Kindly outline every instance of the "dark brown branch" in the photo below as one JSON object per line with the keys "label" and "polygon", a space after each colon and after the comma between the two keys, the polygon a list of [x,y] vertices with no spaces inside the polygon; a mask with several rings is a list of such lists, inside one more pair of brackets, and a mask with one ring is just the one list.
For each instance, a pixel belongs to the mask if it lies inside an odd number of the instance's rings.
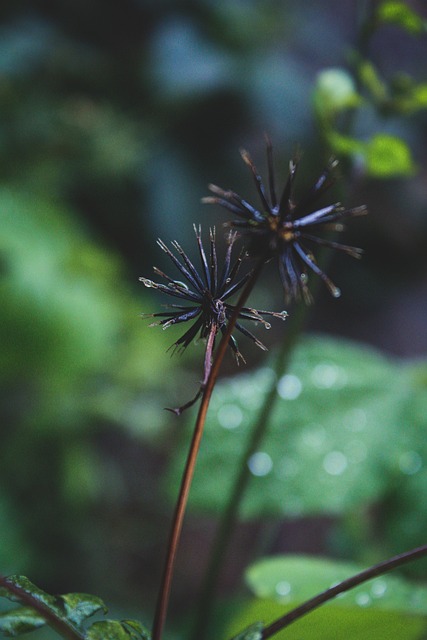
{"label": "dark brown branch", "polygon": [[291,624],[303,616],[309,613],[321,605],[331,600],[340,594],[350,590],[355,587],[369,580],[386,573],[413,560],[421,558],[427,555],[427,544],[409,551],[395,556],[387,560],[373,566],[345,580],[310,599],[278,619],[265,628],[263,634],[263,640],[271,637]]}

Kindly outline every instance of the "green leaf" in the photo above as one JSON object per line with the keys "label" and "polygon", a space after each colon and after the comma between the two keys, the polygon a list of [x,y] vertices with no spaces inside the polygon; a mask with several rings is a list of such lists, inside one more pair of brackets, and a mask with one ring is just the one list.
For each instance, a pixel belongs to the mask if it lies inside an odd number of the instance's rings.
{"label": "green leaf", "polygon": [[384,23],[396,24],[412,34],[418,35],[426,31],[426,23],[423,18],[404,2],[392,0],[384,0],[378,7],[376,13],[377,19]]}
{"label": "green leaf", "polygon": [[364,146],[363,142],[349,136],[345,136],[334,130],[330,130],[325,132],[328,143],[334,153],[341,156],[355,156],[363,154],[363,150]]}
{"label": "green leaf", "polygon": [[317,75],[315,88],[313,96],[314,103],[317,113],[320,117],[329,119],[344,110],[358,106],[361,101],[361,97],[357,93],[354,81],[351,75],[343,69],[339,68],[331,68],[322,71]]}
{"label": "green leaf", "polygon": [[78,593],[70,593],[59,597],[64,606],[65,616],[69,621],[78,626],[80,626],[84,620],[98,612],[101,611],[105,614],[108,610],[103,601],[96,596]]}
{"label": "green leaf", "polygon": [[136,620],[125,619],[121,622],[126,628],[130,630],[130,634],[132,638],[137,638],[137,639],[141,638],[143,640],[150,640],[151,636],[150,632],[146,628],[143,624]]}
{"label": "green leaf", "polygon": [[[377,500],[389,490],[390,482],[399,483],[407,476],[398,467],[399,456],[418,447],[411,439],[403,445],[400,434],[408,431],[404,426],[410,419],[408,413],[415,393],[422,393],[417,389],[410,369],[400,362],[388,359],[372,349],[346,341],[318,336],[304,338],[295,350],[287,374],[276,380],[269,364],[259,370],[237,376],[217,385],[211,404],[190,498],[190,507],[201,512],[221,510],[238,471],[238,466],[258,413],[272,384],[277,390],[276,400],[267,432],[258,450],[248,462],[252,477],[240,511],[241,518],[249,518],[271,515],[299,516],[323,513],[340,514]],[[173,500],[184,462],[185,446],[175,458],[167,482],[167,487]]]}
{"label": "green leaf", "polygon": [[263,634],[264,624],[261,622],[256,622],[233,638],[232,640],[262,640]]}
{"label": "green leaf", "polygon": [[[309,556],[290,555],[265,558],[253,564],[246,572],[246,582],[253,594],[260,598],[275,600],[281,603],[297,603],[305,601],[335,584],[361,572],[365,568],[356,564]],[[391,574],[387,574],[375,578],[341,595],[333,601],[336,607],[347,607],[368,606],[372,608],[389,610],[410,614],[427,616],[427,588],[412,584]]]}
{"label": "green leaf", "polygon": [[28,607],[21,607],[0,613],[0,633],[7,637],[13,637],[27,632],[32,631],[45,625],[46,623],[45,619],[37,612],[33,609]]}
{"label": "green leaf", "polygon": [[386,85],[380,76],[374,65],[370,62],[366,60],[361,60],[357,66],[358,73],[361,84],[370,92],[375,101],[380,105],[387,102],[389,97],[388,94],[388,90]]}
{"label": "green leaf", "polygon": [[86,636],[86,640],[149,640],[150,635],[143,625],[136,621],[132,620],[117,621],[111,620],[96,622],[89,627]]}
{"label": "green leaf", "polygon": [[[57,599],[53,596],[48,594],[34,585],[26,576],[9,576],[6,581],[14,585],[15,585],[31,596],[35,599],[48,607],[58,615],[61,616],[61,610],[57,603]],[[4,597],[15,602],[20,602],[21,600],[19,596],[10,591],[5,587],[0,587],[0,597]]]}
{"label": "green leaf", "polygon": [[[390,640],[423,640],[425,636],[426,625],[423,618],[361,606],[354,608],[335,607],[333,603],[328,603],[292,624],[290,628],[273,635],[275,640]],[[254,619],[263,619],[266,625],[279,618],[292,609],[292,605],[280,605],[277,601],[267,600],[252,600],[238,610],[228,628],[225,637],[230,637]]]}
{"label": "green leaf", "polygon": [[408,145],[401,138],[386,134],[375,134],[367,144],[364,151],[367,171],[370,176],[378,178],[389,178],[399,176],[407,176],[413,174],[415,168]]}
{"label": "green leaf", "polygon": [[[278,640],[292,637],[293,640],[327,640],[342,638],[353,640],[367,639],[384,640],[395,638],[402,640],[416,640],[424,636],[427,626],[427,591],[425,587],[414,586],[395,576],[385,575],[376,578],[336,598],[305,616],[292,625],[292,631],[284,630],[275,635]],[[248,586],[256,598],[240,608],[228,630],[230,634],[252,619],[263,619],[266,626],[300,604],[335,584],[361,571],[362,567],[352,564],[305,556],[280,556],[261,560],[248,569],[246,576]]]}

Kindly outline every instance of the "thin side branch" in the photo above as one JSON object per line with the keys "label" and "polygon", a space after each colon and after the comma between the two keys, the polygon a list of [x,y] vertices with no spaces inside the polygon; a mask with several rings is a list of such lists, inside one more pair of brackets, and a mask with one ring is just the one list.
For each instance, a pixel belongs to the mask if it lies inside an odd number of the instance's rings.
{"label": "thin side branch", "polygon": [[305,615],[344,592],[348,591],[361,584],[376,577],[384,574],[396,568],[414,560],[421,558],[427,555],[427,545],[424,545],[393,557],[385,561],[379,563],[345,580],[310,599],[278,619],[265,628],[263,632],[263,640],[271,637]]}

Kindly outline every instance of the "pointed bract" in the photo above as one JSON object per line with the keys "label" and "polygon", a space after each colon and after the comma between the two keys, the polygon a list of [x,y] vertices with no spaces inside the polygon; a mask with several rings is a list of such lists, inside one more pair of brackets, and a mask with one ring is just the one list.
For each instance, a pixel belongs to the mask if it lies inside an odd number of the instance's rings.
{"label": "pointed bract", "polygon": [[[244,253],[240,252],[236,259],[232,261],[232,250],[237,237],[237,232],[229,232],[227,250],[221,269],[219,269],[216,245],[215,230],[210,231],[208,256],[202,242],[200,228],[194,227],[201,267],[199,272],[188,256],[177,242],[171,242],[172,246],[179,257],[169,249],[165,243],[159,239],[157,243],[170,259],[184,281],[174,279],[154,266],[154,273],[164,279],[165,283],[158,283],[144,277],[139,278],[146,287],[156,289],[172,297],[180,299],[182,303],[168,305],[164,311],[151,314],[144,314],[143,317],[162,318],[149,326],[159,325],[166,329],[175,324],[194,321],[191,325],[170,347],[174,350],[183,351],[197,336],[206,340],[203,380],[199,392],[192,401],[173,411],[178,414],[194,403],[201,394],[209,376],[216,337],[219,332],[224,333],[228,321],[235,311],[235,307],[227,300],[243,287],[251,276],[251,271],[238,277]],[[247,320],[262,324],[267,328],[271,327],[262,316],[268,316],[285,319],[288,312],[260,311],[243,306],[238,315],[238,320]],[[249,338],[259,347],[265,350],[264,345],[247,329],[238,321],[234,329]],[[229,344],[237,361],[244,360],[240,352],[235,338],[231,335]]]}
{"label": "pointed bract", "polygon": [[314,208],[317,201],[334,183],[332,173],[337,164],[337,160],[332,160],[306,195],[298,202],[293,198],[294,183],[299,160],[292,160],[289,164],[288,178],[280,198],[276,194],[271,142],[267,138],[268,191],[248,152],[244,150],[240,152],[244,161],[250,168],[262,206],[258,209],[232,191],[222,189],[215,185],[209,185],[209,189],[215,195],[201,199],[203,203],[218,204],[238,217],[226,225],[236,229],[249,239],[251,252],[266,259],[277,258],[279,262],[279,272],[287,301],[303,298],[307,303],[311,301],[311,296],[307,283],[309,270],[320,277],[334,297],[340,297],[340,290],[321,269],[317,264],[311,248],[319,245],[342,251],[356,258],[362,257],[362,250],[314,235],[311,231],[333,230],[340,231],[345,227],[337,222],[348,218],[367,214],[367,209],[363,206],[345,210],[338,202],[318,209]]}

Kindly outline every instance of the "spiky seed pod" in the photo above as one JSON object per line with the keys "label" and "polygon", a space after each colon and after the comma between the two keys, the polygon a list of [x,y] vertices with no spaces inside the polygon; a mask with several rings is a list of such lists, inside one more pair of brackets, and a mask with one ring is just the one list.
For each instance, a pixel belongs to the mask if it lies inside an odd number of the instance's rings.
{"label": "spiky seed pod", "polygon": [[[155,289],[181,301],[179,304],[169,304],[164,311],[151,314],[143,314],[144,318],[150,317],[162,318],[149,326],[161,325],[165,329],[173,325],[193,321],[191,325],[170,347],[181,352],[197,337],[206,340],[204,363],[204,373],[200,391],[191,402],[174,411],[178,413],[195,402],[207,381],[210,371],[217,333],[224,333],[229,319],[235,311],[235,307],[227,301],[243,287],[251,276],[251,271],[240,276],[240,269],[244,255],[242,251],[233,262],[232,251],[237,236],[237,232],[230,232],[227,239],[227,248],[221,270],[219,268],[216,245],[215,230],[211,228],[209,237],[210,249],[207,255],[201,239],[201,229],[194,227],[201,266],[199,271],[179,244],[175,240],[171,243],[175,253],[160,239],[157,242],[179,272],[183,281],[171,277],[154,266],[154,273],[164,279],[165,283],[159,283],[141,276],[140,281],[147,287]],[[277,312],[258,310],[244,306],[239,313],[234,329],[252,340],[260,349],[267,350],[262,342],[251,333],[240,321],[250,321],[263,324],[268,329],[270,325],[263,316],[286,319],[287,311]],[[229,344],[237,361],[244,359],[232,334]]]}
{"label": "spiky seed pod", "polygon": [[316,204],[319,199],[334,183],[333,172],[337,164],[337,160],[331,160],[316,182],[302,199],[297,202],[294,198],[294,187],[298,164],[297,160],[290,160],[288,178],[280,198],[277,198],[276,191],[271,140],[267,140],[268,190],[247,150],[241,150],[241,156],[251,171],[262,207],[257,208],[231,190],[225,190],[213,184],[209,185],[209,190],[215,195],[203,198],[202,203],[218,204],[238,217],[228,222],[227,226],[237,229],[248,238],[250,251],[268,260],[272,258],[278,258],[280,276],[287,301],[303,298],[308,304],[312,299],[307,283],[309,270],[320,277],[335,298],[341,295],[340,290],[322,270],[317,263],[312,249],[317,245],[324,246],[344,252],[359,259],[363,253],[361,249],[345,245],[317,235],[318,231],[340,231],[344,228],[342,223],[344,219],[365,215],[368,211],[364,205],[346,210],[339,202],[317,209]]}

